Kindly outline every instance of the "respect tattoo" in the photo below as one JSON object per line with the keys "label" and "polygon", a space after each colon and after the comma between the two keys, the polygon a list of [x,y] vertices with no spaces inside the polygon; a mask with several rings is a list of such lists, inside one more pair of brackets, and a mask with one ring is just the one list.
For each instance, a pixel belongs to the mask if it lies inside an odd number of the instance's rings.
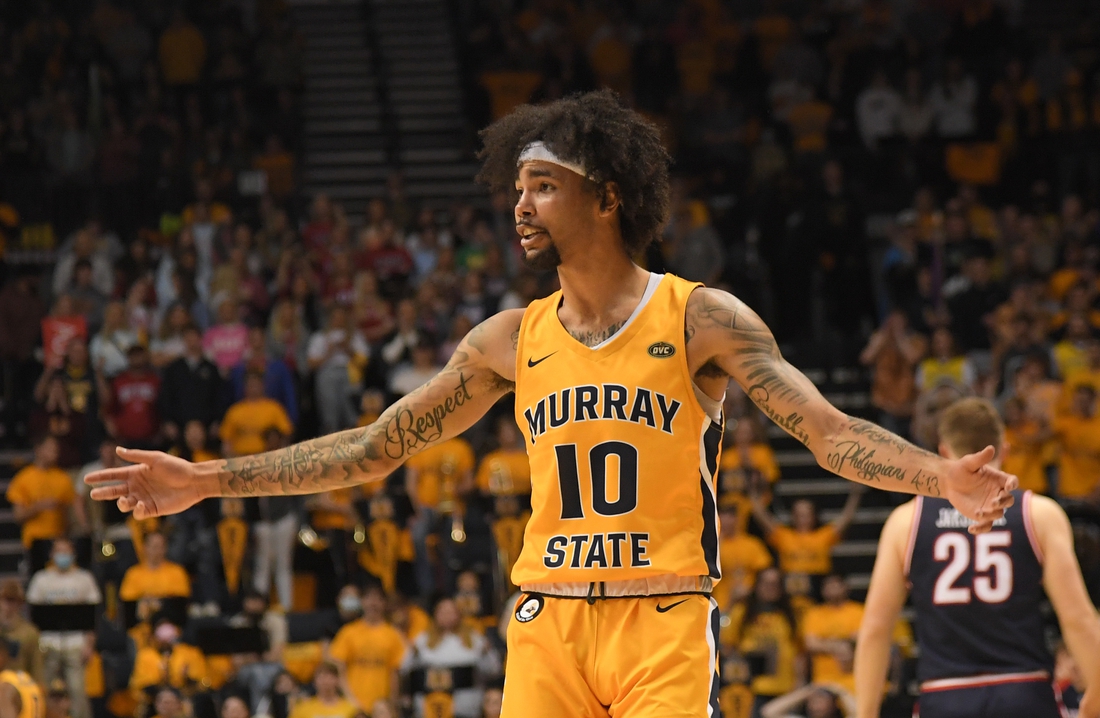
{"label": "respect tattoo", "polygon": [[401,459],[434,441],[442,437],[444,421],[448,416],[472,398],[467,386],[467,377],[459,371],[459,382],[452,396],[447,397],[428,411],[418,416],[406,409],[398,409],[397,413],[385,424],[385,440],[384,449],[387,456],[392,459]]}

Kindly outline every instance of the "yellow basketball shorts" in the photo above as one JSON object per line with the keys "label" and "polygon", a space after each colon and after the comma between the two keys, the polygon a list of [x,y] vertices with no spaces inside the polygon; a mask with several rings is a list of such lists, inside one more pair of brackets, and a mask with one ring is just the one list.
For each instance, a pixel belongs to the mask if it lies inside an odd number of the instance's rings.
{"label": "yellow basketball shorts", "polygon": [[501,718],[717,718],[719,683],[717,669],[718,605],[709,595],[691,594],[587,600],[525,593],[520,596],[507,630],[508,657]]}

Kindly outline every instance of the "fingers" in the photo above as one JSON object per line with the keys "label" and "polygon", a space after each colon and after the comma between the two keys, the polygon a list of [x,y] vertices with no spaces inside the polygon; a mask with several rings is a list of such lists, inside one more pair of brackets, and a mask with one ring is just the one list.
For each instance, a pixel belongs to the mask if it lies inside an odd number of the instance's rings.
{"label": "fingers", "polygon": [[85,475],[84,482],[89,485],[124,482],[133,471],[134,467],[129,466],[124,467],[98,470]]}
{"label": "fingers", "polygon": [[967,455],[961,458],[961,463],[968,469],[972,471],[976,471],[990,462],[994,457],[996,452],[994,448],[991,444],[981,451],[976,453]]}
{"label": "fingers", "polygon": [[163,452],[129,449],[120,446],[116,448],[116,452],[119,457],[134,464],[150,464]]}
{"label": "fingers", "polygon": [[992,529],[994,522],[993,518],[982,522],[971,524],[968,528],[968,533],[975,535],[986,533]]}
{"label": "fingers", "polygon": [[106,501],[118,499],[124,497],[127,493],[127,487],[125,483],[118,483],[102,486],[98,486],[90,491],[90,496],[93,500],[102,501]]}

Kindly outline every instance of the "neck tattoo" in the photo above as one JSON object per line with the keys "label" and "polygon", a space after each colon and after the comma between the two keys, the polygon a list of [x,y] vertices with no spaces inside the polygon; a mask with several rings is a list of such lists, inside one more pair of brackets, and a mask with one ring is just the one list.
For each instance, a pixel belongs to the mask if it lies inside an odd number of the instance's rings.
{"label": "neck tattoo", "polygon": [[569,331],[570,335],[578,341],[588,347],[593,347],[605,341],[621,329],[625,324],[625,320],[613,324],[604,329],[595,331]]}

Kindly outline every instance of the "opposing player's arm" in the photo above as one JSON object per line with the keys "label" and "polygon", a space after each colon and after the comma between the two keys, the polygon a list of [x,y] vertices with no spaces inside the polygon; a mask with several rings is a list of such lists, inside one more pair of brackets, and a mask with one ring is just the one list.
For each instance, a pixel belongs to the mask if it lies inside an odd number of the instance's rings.
{"label": "opposing player's arm", "polygon": [[1082,716],[1100,715],[1100,645],[1100,618],[1088,595],[1074,549],[1072,530],[1068,517],[1056,502],[1046,496],[1032,495],[1029,505],[1036,540],[1042,555],[1044,588],[1057,614],[1064,641],[1086,680],[1087,690],[1083,707],[1088,706],[1089,712],[1082,712]]}
{"label": "opposing player's arm", "polygon": [[84,480],[93,487],[91,497],[98,500],[118,500],[119,508],[141,518],[176,513],[205,498],[220,496],[260,496],[316,493],[383,478],[416,453],[460,434],[485,414],[501,396],[514,389],[516,345],[522,309],[499,313],[476,327],[464,338],[443,370],[423,386],[394,403],[370,426],[347,430],[263,454],[193,464],[159,452],[120,450],[120,456],[135,465],[91,473]]}
{"label": "opposing player's arm", "polygon": [[854,659],[854,671],[857,707],[856,718],[878,718],[889,668],[894,629],[906,598],[905,553],[914,516],[914,503],[910,502],[894,510],[883,528],[865,605],[865,609],[858,636]]}
{"label": "opposing player's arm", "polygon": [[889,491],[948,498],[960,512],[977,522],[974,531],[988,530],[1012,502],[1010,490],[1016,487],[1016,478],[985,465],[994,457],[993,447],[953,462],[918,447],[871,422],[845,414],[828,402],[804,374],[784,360],[768,327],[748,306],[727,292],[702,287],[693,292],[687,305],[685,331],[693,374],[704,381],[709,377],[731,376],[766,415],[812,452],[820,465],[849,480]]}

